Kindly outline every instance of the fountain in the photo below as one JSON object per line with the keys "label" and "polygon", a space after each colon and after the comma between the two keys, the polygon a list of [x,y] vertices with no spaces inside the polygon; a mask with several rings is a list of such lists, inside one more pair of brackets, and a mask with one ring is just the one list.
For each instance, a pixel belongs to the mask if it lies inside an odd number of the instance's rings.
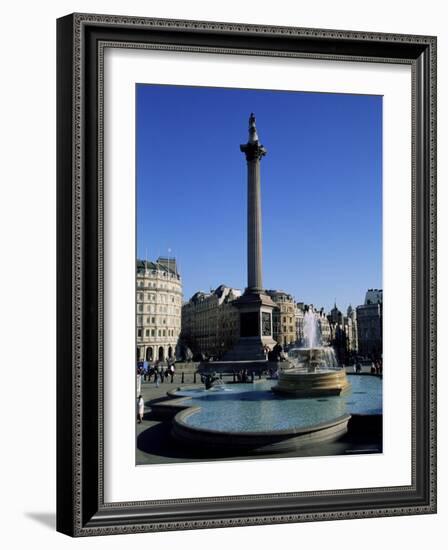
{"label": "fountain", "polygon": [[304,314],[304,346],[291,349],[288,353],[288,358],[293,368],[279,373],[278,384],[271,389],[276,392],[290,394],[300,397],[310,397],[334,395],[338,395],[348,390],[350,386],[344,369],[339,367],[333,347],[322,345],[320,329],[315,311],[310,307]]}
{"label": "fountain", "polygon": [[224,385],[224,384],[223,380],[219,378],[215,372],[201,376],[201,380],[203,381],[206,391],[207,390],[218,387]]}
{"label": "fountain", "polygon": [[318,319],[314,311],[310,310],[305,314],[304,345],[289,351],[289,360],[293,367],[279,372],[277,381],[263,380],[251,385],[240,383],[213,385],[219,382],[215,373],[204,378],[205,388],[182,387],[168,393],[169,399],[151,405],[152,412],[162,418],[172,418],[171,436],[189,448],[199,449],[206,453],[243,453],[247,454],[295,452],[310,448],[321,449],[320,444],[341,440],[349,430],[349,420],[354,418],[356,426],[382,425],[382,403],[381,380],[376,377],[355,377],[352,391],[344,369],[339,367],[334,351],[331,347],[322,345]]}
{"label": "fountain", "polygon": [[377,424],[382,426],[382,380],[374,376],[354,376],[352,391],[326,397],[305,397],[272,391],[275,380],[264,380],[254,384],[235,383],[207,389],[200,387],[181,387],[168,392],[168,399],[151,404],[152,414],[161,419],[172,418],[171,436],[188,448],[207,454],[216,452],[224,455],[293,452],[314,448],[316,455],[321,451],[321,444],[341,440],[350,429],[349,420],[359,430]]}

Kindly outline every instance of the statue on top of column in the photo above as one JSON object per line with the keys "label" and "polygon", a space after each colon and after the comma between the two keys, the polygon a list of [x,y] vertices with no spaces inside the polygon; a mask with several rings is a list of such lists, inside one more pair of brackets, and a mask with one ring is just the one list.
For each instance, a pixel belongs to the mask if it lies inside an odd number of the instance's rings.
{"label": "statue on top of column", "polygon": [[251,113],[249,119],[249,143],[259,142],[258,141],[258,136],[256,126],[256,121],[254,113]]}
{"label": "statue on top of column", "polygon": [[260,160],[267,152],[263,145],[260,144],[256,126],[256,121],[254,113],[251,113],[249,119],[249,136],[247,144],[240,145],[240,150],[245,153],[248,161],[255,160],[255,159]]}

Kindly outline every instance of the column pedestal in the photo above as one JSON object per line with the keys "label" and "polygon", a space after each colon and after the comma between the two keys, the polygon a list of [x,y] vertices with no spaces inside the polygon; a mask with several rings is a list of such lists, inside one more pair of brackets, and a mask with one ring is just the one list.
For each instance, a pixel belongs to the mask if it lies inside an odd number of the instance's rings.
{"label": "column pedestal", "polygon": [[233,305],[238,308],[240,321],[240,337],[235,346],[224,355],[223,361],[240,360],[266,360],[266,354],[264,350],[266,345],[271,351],[276,343],[272,337],[273,324],[272,321],[272,314],[275,304],[269,296],[263,293],[246,293],[240,298],[234,301]]}

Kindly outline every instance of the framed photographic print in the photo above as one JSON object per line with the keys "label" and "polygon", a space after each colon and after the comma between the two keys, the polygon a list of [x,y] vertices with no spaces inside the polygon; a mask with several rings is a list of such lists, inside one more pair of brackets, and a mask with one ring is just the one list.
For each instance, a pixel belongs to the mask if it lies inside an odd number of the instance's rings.
{"label": "framed photographic print", "polygon": [[436,512],[436,37],[81,14],[58,19],[58,531],[76,536],[431,513]]}

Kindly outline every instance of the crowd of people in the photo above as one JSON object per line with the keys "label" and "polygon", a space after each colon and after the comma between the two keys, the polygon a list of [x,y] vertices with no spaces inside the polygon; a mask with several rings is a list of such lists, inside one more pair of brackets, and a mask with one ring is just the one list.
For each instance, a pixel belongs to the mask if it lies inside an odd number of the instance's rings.
{"label": "crowd of people", "polygon": [[156,386],[157,386],[170,378],[170,382],[173,383],[174,379],[175,371],[175,361],[167,361],[165,364],[159,361],[155,361],[154,363],[148,363],[145,367],[145,364],[137,367],[137,375],[141,375],[141,380],[145,382],[151,382],[152,379]]}
{"label": "crowd of people", "polygon": [[[372,359],[370,363],[370,374],[378,375],[382,375],[383,371],[383,367],[382,360],[381,358],[377,359]],[[355,361],[353,365],[353,368],[354,372],[358,374],[362,372],[362,366],[363,366],[360,361]]]}

